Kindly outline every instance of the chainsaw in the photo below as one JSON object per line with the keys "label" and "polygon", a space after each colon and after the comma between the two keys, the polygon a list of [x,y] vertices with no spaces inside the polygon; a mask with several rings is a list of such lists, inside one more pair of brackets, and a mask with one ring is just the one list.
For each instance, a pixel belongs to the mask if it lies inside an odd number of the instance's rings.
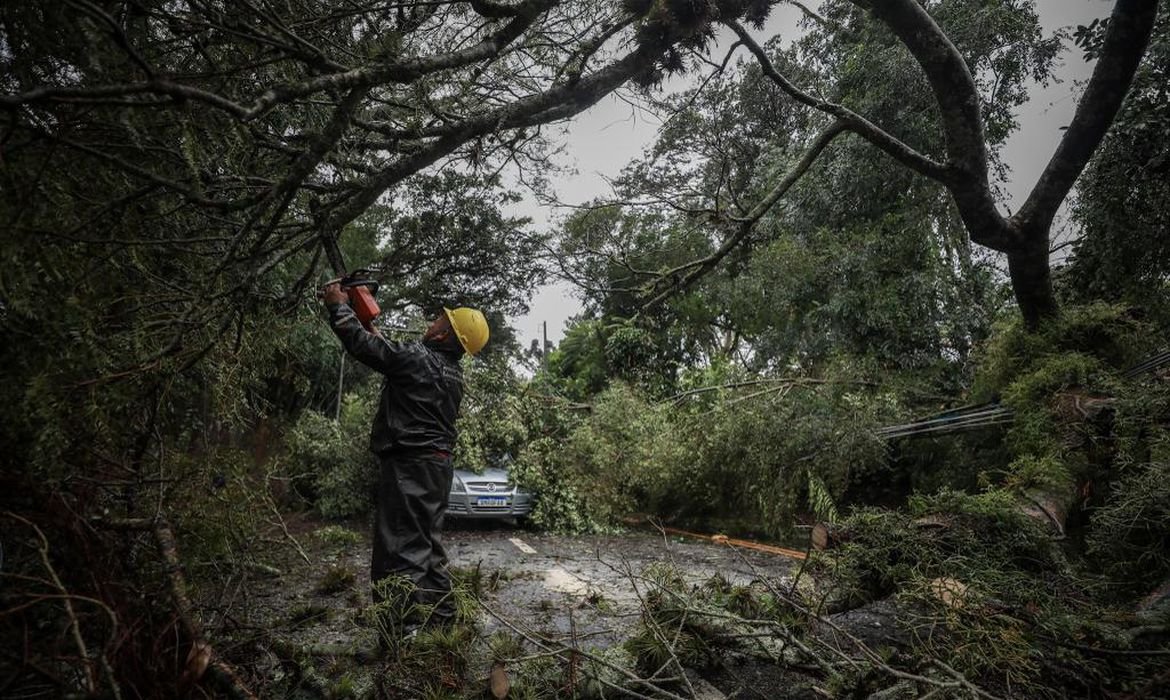
{"label": "chainsaw", "polygon": [[[347,293],[349,305],[354,311],[359,321],[367,331],[374,332],[373,321],[381,312],[375,297],[380,285],[373,277],[373,270],[365,268],[357,269],[347,274],[343,259],[335,238],[324,232],[321,237],[323,248],[335,272],[339,277],[328,282],[324,286],[335,283],[339,284]],[[322,296],[324,292],[319,290],[318,296]]]}

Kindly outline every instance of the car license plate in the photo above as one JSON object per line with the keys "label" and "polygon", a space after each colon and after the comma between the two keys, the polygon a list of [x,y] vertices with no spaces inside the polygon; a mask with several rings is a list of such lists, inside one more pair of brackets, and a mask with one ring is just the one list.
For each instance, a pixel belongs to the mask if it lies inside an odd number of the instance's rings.
{"label": "car license plate", "polygon": [[478,497],[476,503],[477,506],[486,507],[507,507],[507,497]]}

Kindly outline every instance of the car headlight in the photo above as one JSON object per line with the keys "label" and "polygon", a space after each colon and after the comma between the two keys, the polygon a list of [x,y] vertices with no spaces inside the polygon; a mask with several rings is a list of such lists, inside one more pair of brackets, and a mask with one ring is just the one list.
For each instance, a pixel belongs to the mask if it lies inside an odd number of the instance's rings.
{"label": "car headlight", "polygon": [[454,476],[452,481],[451,492],[456,493],[465,493],[466,491],[465,486],[459,476]]}

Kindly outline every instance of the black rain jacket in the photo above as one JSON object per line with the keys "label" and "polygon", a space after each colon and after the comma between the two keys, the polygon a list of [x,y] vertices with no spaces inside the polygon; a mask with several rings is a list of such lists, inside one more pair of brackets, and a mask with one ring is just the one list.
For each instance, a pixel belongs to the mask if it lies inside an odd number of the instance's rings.
{"label": "black rain jacket", "polygon": [[426,346],[420,342],[403,343],[390,341],[369,332],[361,325],[354,311],[346,303],[329,306],[332,328],[350,354],[356,359],[384,376],[379,406],[371,428],[370,448],[375,454],[412,453],[429,450],[452,452],[456,441],[456,421],[463,393],[462,370],[457,357]]}

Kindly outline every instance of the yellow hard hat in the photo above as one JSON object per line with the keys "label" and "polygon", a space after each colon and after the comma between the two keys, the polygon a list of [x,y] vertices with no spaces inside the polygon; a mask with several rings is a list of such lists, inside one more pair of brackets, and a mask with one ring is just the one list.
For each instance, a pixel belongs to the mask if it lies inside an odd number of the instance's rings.
{"label": "yellow hard hat", "polygon": [[461,344],[467,353],[474,356],[486,345],[489,339],[489,328],[485,317],[479,310],[463,307],[453,309],[443,308]]}

